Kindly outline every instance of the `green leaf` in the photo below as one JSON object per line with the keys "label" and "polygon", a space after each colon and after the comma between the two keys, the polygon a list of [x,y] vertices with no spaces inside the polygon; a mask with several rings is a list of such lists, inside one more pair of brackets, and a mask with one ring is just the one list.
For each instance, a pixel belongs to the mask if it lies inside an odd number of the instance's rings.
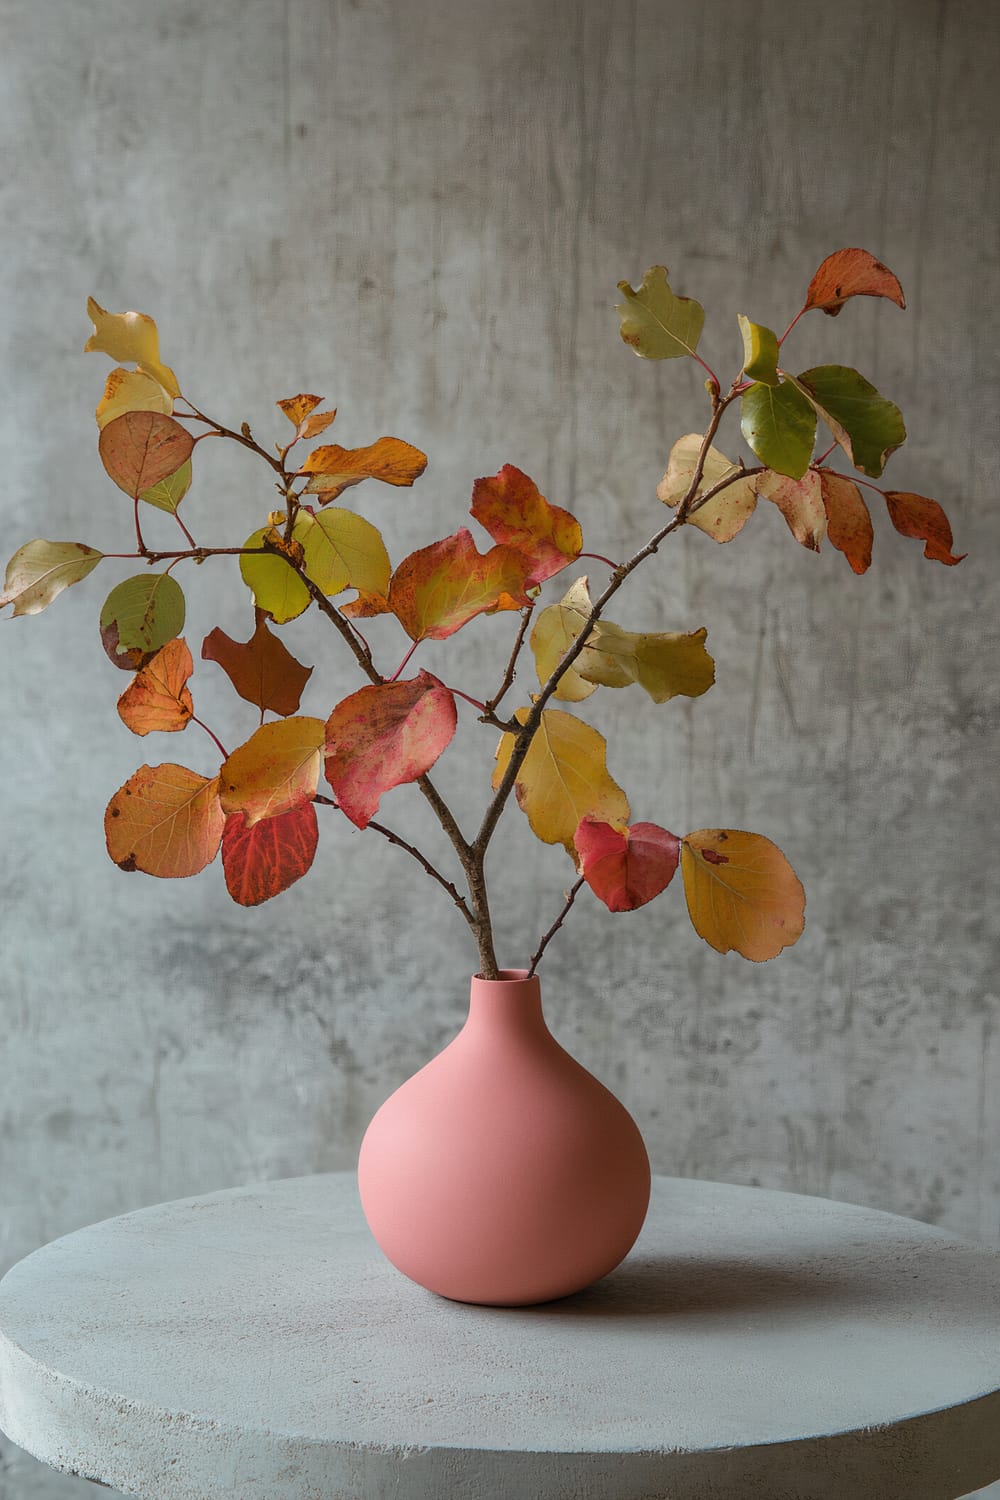
{"label": "green leaf", "polygon": [[764,464],[787,477],[798,479],[805,473],[812,455],[816,430],[816,414],[807,397],[790,382],[786,381],[775,387],[756,381],[744,394],[742,400],[741,430],[747,443]]}
{"label": "green leaf", "polygon": [[641,357],[655,359],[675,358],[694,354],[701,334],[705,315],[704,308],[694,299],[675,296],[669,285],[667,268],[655,266],[646,271],[640,288],[636,290],[626,281],[619,281],[618,288],[626,300],[615,308],[621,316],[621,338]]}
{"label": "green leaf", "polygon": [[854,369],[837,365],[813,367],[799,375],[796,383],[828,426],[832,435],[858,471],[875,479],[882,474],[887,457],[905,441],[906,431],[900,410]]}
{"label": "green leaf", "polygon": [[189,490],[192,480],[192,465],[189,458],[175,472],[142,492],[139,498],[152,506],[171,513],[175,513],[180,502]]}
{"label": "green leaf", "polygon": [[[305,584],[285,559],[276,554],[262,553],[258,555],[241,555],[239,562],[240,571],[244,581],[251,590],[257,607],[265,611],[277,624],[286,623],[303,613],[312,600]],[[294,539],[303,545],[313,518],[305,511],[297,517],[293,532]],[[261,547],[270,526],[253,532],[243,544],[248,548]]]}
{"label": "green leaf", "polygon": [[742,335],[744,350],[744,374],[751,379],[760,381],[770,386],[777,386],[779,382],[777,368],[777,363],[779,352],[777,336],[770,328],[751,322],[744,314],[738,314],[738,322]]}
{"label": "green leaf", "polygon": [[0,597],[0,608],[13,603],[13,616],[32,614],[42,611],[66,588],[86,577],[105,555],[84,544],[73,542],[52,542],[39,539],[27,543],[14,554],[7,566],[3,593]]}
{"label": "green leaf", "polygon": [[185,602],[183,592],[175,580],[166,573],[146,573],[131,577],[115,587],[108,596],[101,611],[100,624],[106,641],[110,638],[118,656],[130,651],[145,653],[155,652],[181,633],[185,618]]}

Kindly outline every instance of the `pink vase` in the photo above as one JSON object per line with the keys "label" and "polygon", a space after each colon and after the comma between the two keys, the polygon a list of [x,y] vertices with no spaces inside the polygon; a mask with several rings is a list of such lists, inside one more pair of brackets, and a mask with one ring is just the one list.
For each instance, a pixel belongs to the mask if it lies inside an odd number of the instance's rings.
{"label": "pink vase", "polygon": [[637,1126],[620,1102],[553,1039],[542,1016],[539,980],[508,970],[498,981],[473,978],[469,1017],[456,1039],[390,1097],[372,1120],[360,1149],[359,1174],[360,1197],[373,1235],[390,1261],[409,1278],[444,1297],[465,1302],[512,1306],[541,1302],[571,1294],[611,1271],[629,1251],[641,1228],[649,1204],[649,1161]]}

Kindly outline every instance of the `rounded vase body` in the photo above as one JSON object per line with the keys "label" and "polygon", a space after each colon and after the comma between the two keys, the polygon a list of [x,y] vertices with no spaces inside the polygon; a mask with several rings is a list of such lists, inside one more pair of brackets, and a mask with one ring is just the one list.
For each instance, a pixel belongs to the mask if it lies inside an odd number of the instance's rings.
{"label": "rounded vase body", "polygon": [[374,1237],[390,1261],[413,1281],[449,1299],[496,1305],[524,1305],[569,1295],[611,1271],[630,1250],[646,1216],[650,1187],[650,1165],[639,1130],[621,1103],[554,1040],[543,1019],[538,979],[507,970],[498,981],[473,978],[469,1019],[455,1040],[391,1096],[374,1117],[362,1143],[359,1164],[360,1199]]}

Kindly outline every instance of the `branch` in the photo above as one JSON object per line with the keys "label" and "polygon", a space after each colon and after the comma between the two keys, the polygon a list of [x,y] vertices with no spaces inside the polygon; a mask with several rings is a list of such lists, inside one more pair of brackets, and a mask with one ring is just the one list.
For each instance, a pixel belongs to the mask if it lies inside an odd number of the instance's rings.
{"label": "branch", "polygon": [[499,703],[511,686],[515,677],[516,665],[534,608],[534,600],[521,610],[521,624],[499,688],[492,698],[485,703],[484,710],[487,715],[494,715]]}
{"label": "branch", "polygon": [[196,420],[206,423],[212,431],[202,436],[208,436],[213,434],[233,440],[248,448],[266,461],[281,477],[286,483],[289,479],[282,462],[270,454],[253,439],[249,426],[245,424],[242,432],[237,432],[224,426],[198,410],[187,397],[181,397],[191,409],[191,413],[174,413],[181,419]]}
{"label": "branch", "polygon": [[566,894],[564,905],[558,917],[542,938],[536,951],[531,960],[527,975],[528,979],[533,976],[549,942],[562,925],[571,908],[578,893],[585,882],[585,877],[581,875]]}

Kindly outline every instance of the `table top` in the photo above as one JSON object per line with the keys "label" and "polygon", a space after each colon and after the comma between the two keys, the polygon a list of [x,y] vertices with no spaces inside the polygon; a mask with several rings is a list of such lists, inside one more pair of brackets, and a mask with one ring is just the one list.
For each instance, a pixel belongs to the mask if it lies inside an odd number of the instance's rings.
{"label": "table top", "polygon": [[951,1500],[1000,1476],[1000,1256],[911,1220],[826,1200],[698,1181],[656,1178],[648,1224],[625,1265],[585,1293],[535,1308],[498,1309],[449,1303],[408,1282],[381,1257],[364,1224],[353,1175],[331,1174],[241,1188],[145,1209],[71,1234],[26,1257],[0,1284],[0,1428],[43,1461],[150,1500],[344,1500],[392,1493],[399,1500],[565,1497],[569,1500],[745,1499],[832,1500],[865,1493],[887,1500]]}

